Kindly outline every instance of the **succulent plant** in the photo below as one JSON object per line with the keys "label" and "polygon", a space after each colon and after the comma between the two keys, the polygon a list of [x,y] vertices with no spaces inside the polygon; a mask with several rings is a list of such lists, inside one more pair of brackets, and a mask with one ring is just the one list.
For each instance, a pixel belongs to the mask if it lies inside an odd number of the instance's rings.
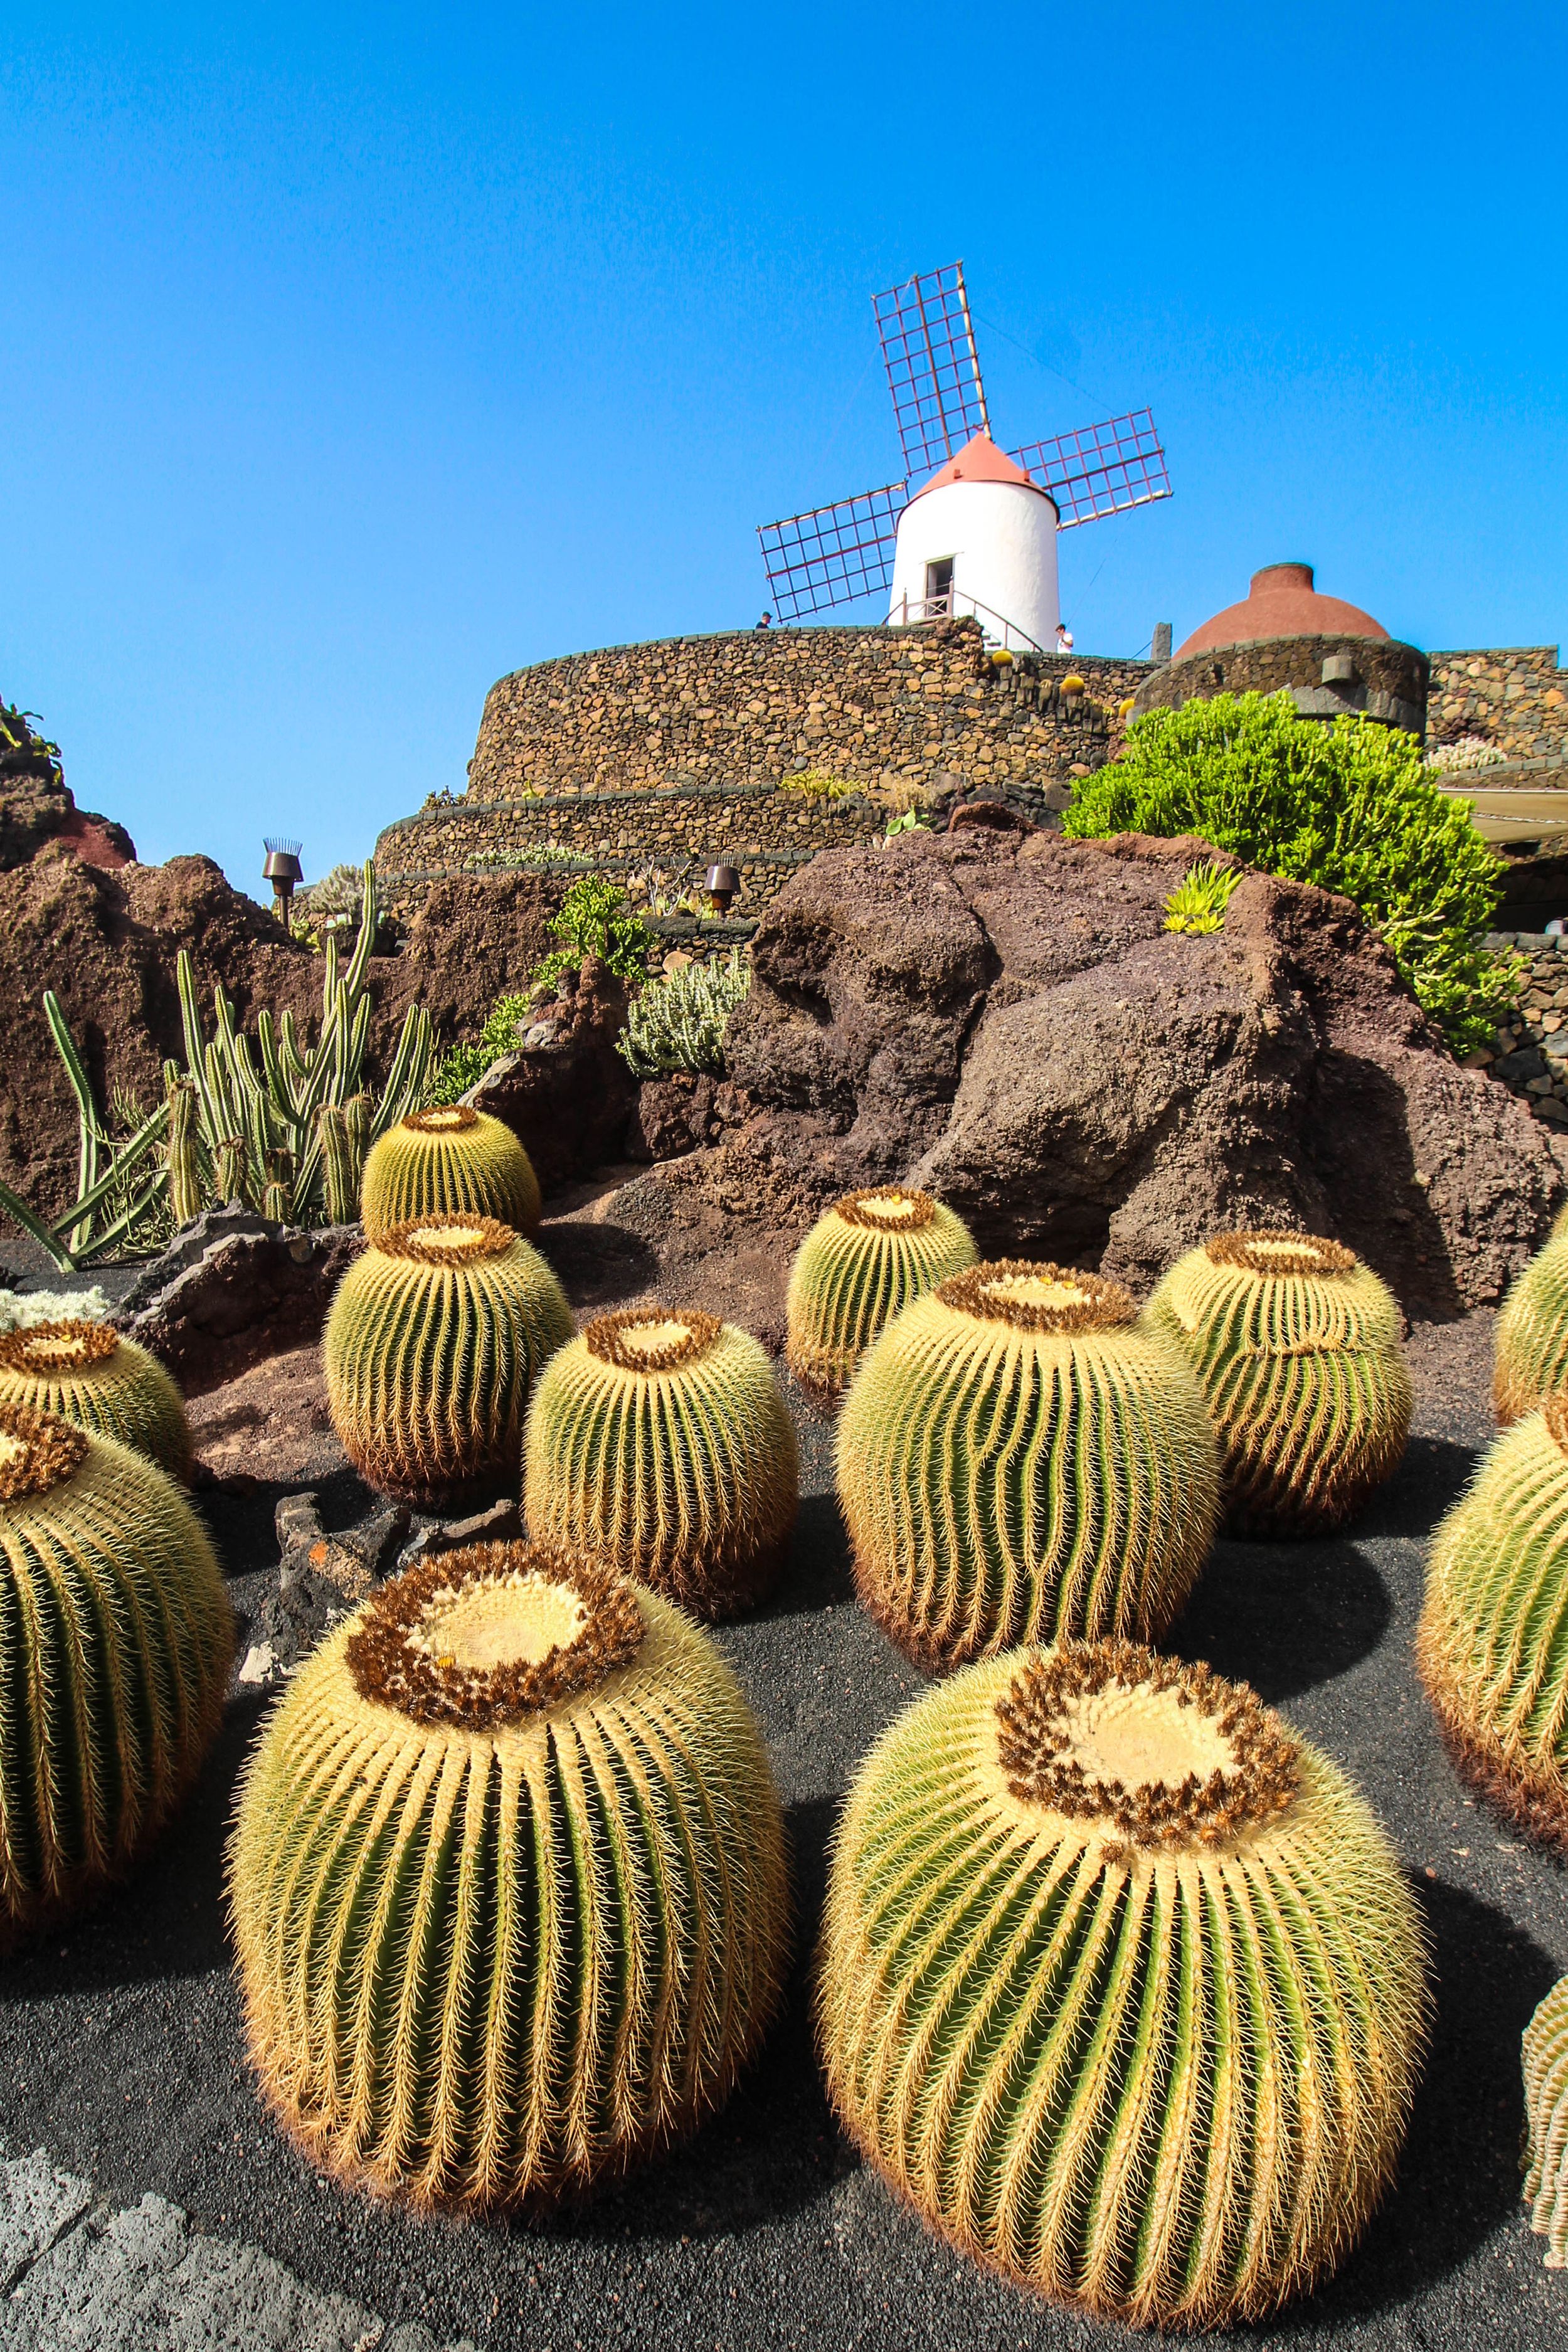
{"label": "succulent plant", "polygon": [[1235,1533],[1308,1536],[1350,1519],[1404,1455],[1413,1409],[1413,1389],[1400,1349],[1400,1310],[1386,1286],[1346,1248],[1324,1237],[1269,1229],[1220,1234],[1175,1261],[1146,1305],[1144,1323],[1171,1336],[1186,1349],[1202,1384],[1218,1436],[1229,1524]]}
{"label": "succulent plant", "polygon": [[868,1354],[846,1400],[838,1430],[837,1478],[862,1603],[916,1663],[933,1672],[1030,1641],[1073,1635],[1156,1638],[1183,1605],[1212,1543],[1219,1496],[1216,1445],[1196,1379],[1182,1349],[1162,1332],[1137,1327],[1131,1295],[1102,1276],[1051,1265],[996,1261],[952,1276],[900,1312]]}
{"label": "succulent plant", "polygon": [[1536,1410],[1550,1398],[1568,1393],[1568,1213],[1557,1218],[1544,1245],[1516,1276],[1508,1292],[1498,1320],[1495,1338],[1493,1399],[1497,1419],[1505,1425]]}
{"label": "succulent plant", "polygon": [[160,1464],[171,1475],[188,1485],[192,1469],[192,1435],[180,1392],[163,1366],[153,1356],[102,1322],[68,1319],[39,1324],[0,1337],[0,1403],[57,1414],[94,1434],[115,1438]]}
{"label": "succulent plant", "polygon": [[367,1235],[373,1242],[396,1225],[431,1215],[468,1214],[491,1217],[530,1235],[537,1231],[542,1212],[539,1182],[523,1146],[502,1121],[459,1103],[416,1111],[389,1129],[373,1147],[363,1167],[360,1207]]}
{"label": "succulent plant", "polygon": [[1418,1665],[1454,1759],[1468,1778],[1521,1827],[1568,1852],[1568,1399],[1553,1399],[1496,1439],[1468,1489],[1437,1528],[1427,1569],[1426,1595],[1415,1644]]}
{"label": "succulent plant", "polygon": [[890,1186],[864,1189],[842,1197],[814,1226],[794,1256],[787,1296],[787,1360],[804,1390],[823,1403],[836,1402],[853,1376],[865,1351],[896,1313],[944,1278],[973,1265],[978,1253],[968,1229],[952,1212],[923,1192]]}
{"label": "succulent plant", "polygon": [[216,1733],[234,1643],[234,1618],[209,1541],[189,1503],[167,1475],[140,1454],[54,1415],[0,1402],[0,1948],[85,1902],[125,1871],[169,1820]]}
{"label": "succulent plant", "polygon": [[1524,2195],[1531,2209],[1531,2230],[1547,2238],[1546,2268],[1568,2269],[1568,1976],[1560,1979],[1536,2009],[1521,2042],[1528,2134],[1528,2167]]}
{"label": "succulent plant", "polygon": [[1391,2178],[1418,2074],[1426,2010],[1422,1935],[1414,1901],[1379,1824],[1343,1775],[1242,1686],[1125,1643],[1071,1643],[981,1662],[921,1697],[885,1734],[856,1775],[834,1852],[819,1963],[818,2028],[831,2096],[851,2137],[931,2229],[1023,2286],[1131,2324],[1201,2327],[1260,2317],[1328,2273],[1358,2236]]}
{"label": "succulent plant", "polygon": [[785,1955],[787,1895],[782,1817],[763,1741],[733,1675],[708,1637],[669,1603],[601,1568],[562,1562],[537,1547],[498,1543],[435,1558],[396,1578],[324,1641],[290,1685],[247,1769],[232,1853],[230,1885],[249,2042],[266,2096],[312,2161],[352,2181],[424,2203],[484,2209],[552,2196],[625,2168],[695,2126],[721,2103],[775,2008]]}
{"label": "succulent plant", "polygon": [[552,1359],[537,1388],[526,1429],[524,1506],[530,1534],[563,1553],[601,1560],[703,1617],[731,1616],[760,1598],[782,1565],[798,1507],[798,1458],[795,1431],[766,1355],[754,1339],[709,1314],[655,1306],[601,1316]]}
{"label": "succulent plant", "polygon": [[331,1417],[345,1449],[369,1485],[411,1502],[454,1501],[477,1486],[515,1476],[531,1387],[547,1359],[573,1336],[573,1318],[556,1277],[537,1251],[509,1226],[489,1217],[432,1214],[386,1230],[348,1269],[335,1295],[323,1335],[323,1358]]}

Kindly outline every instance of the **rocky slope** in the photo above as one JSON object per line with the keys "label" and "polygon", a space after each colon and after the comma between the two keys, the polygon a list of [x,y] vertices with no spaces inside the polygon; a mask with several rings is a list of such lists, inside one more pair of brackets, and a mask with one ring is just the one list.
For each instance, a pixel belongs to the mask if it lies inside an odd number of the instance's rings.
{"label": "rocky slope", "polygon": [[718,1142],[637,1177],[594,1211],[657,1247],[668,1282],[684,1294],[716,1296],[742,1274],[752,1314],[769,1287],[779,1303],[787,1250],[828,1198],[853,1183],[901,1178],[932,1186],[972,1223],[984,1248],[1102,1267],[1144,1290],[1184,1247],[1226,1223],[1283,1223],[1338,1234],[1386,1276],[1410,1312],[1440,1317],[1495,1297],[1543,1234],[1564,1188],[1552,1142],[1523,1108],[1481,1074],[1458,1068],[1348,901],[1250,873],[1235,891],[1223,931],[1200,938],[1164,933],[1162,904],[1201,845],[1130,837],[1097,845],[973,830],[820,856],[791,883],[758,932],[752,994],[729,1033],[731,1123]]}

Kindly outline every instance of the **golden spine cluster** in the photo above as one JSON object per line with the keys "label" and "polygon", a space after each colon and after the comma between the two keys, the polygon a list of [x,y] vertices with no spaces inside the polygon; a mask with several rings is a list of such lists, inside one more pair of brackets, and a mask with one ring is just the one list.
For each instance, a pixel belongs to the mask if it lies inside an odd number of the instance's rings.
{"label": "golden spine cluster", "polygon": [[535,1249],[509,1228],[488,1217],[431,1216],[387,1231],[350,1266],[333,1299],[322,1340],[329,1407],[341,1442],[369,1484],[385,1493],[419,1502],[450,1501],[515,1473],[531,1389],[547,1360],[574,1335],[571,1313],[555,1276]]}
{"label": "golden spine cluster", "polygon": [[978,1253],[967,1228],[952,1212],[926,1193],[888,1185],[862,1190],[841,1198],[813,1227],[793,1259],[786,1302],[786,1360],[804,1390],[820,1404],[835,1403],[850,1381],[868,1348],[904,1306],[975,1262]]}
{"label": "golden spine cluster", "polygon": [[554,2196],[619,2170],[692,2129],[721,2103],[776,2007],[786,1941],[787,1894],[782,1814],[762,1739],[732,1674],[705,1634],[658,1596],[522,1545],[495,1545],[412,1570],[326,1640],[291,1685],[247,1772],[231,1859],[231,1900],[251,2051],[268,2100],[312,2160],[345,2179],[426,2204],[486,2210]]}
{"label": "golden spine cluster", "polygon": [[1406,1444],[1414,1402],[1412,1384],[1401,1354],[1399,1307],[1384,1284],[1341,1244],[1320,1236],[1265,1229],[1219,1235],[1176,1261],[1147,1303],[1143,1320],[1184,1348],[1198,1375],[1218,1434],[1229,1523],[1236,1532],[1255,1536],[1321,1532],[1344,1523],[1398,1464]]}
{"label": "golden spine cluster", "polygon": [[1568,1399],[1554,1399],[1500,1434],[1487,1454],[1470,1487],[1439,1526],[1428,1561],[1426,1601],[1417,1635],[1417,1663],[1447,1742],[1462,1771],[1523,1830],[1568,1852]]}
{"label": "golden spine cluster", "polygon": [[798,1508],[798,1453],[794,1427],[764,1350],[751,1336],[706,1314],[654,1306],[600,1317],[552,1358],[539,1384],[525,1432],[524,1510],[531,1534],[555,1549],[606,1562],[706,1619],[731,1615],[760,1599],[782,1566]]}
{"label": "golden spine cluster", "polygon": [[538,1231],[542,1211],[541,1189],[531,1163],[521,1142],[504,1122],[465,1105],[447,1105],[412,1113],[381,1136],[369,1151],[361,1180],[361,1213],[368,1240],[376,1242],[399,1226],[422,1220],[458,1215],[491,1218],[531,1236]]}
{"label": "golden spine cluster", "polygon": [[114,1438],[148,1456],[183,1483],[189,1485],[193,1464],[193,1438],[180,1391],[163,1365],[150,1353],[101,1323],[65,1320],[43,1323],[0,1337],[0,1403],[57,1414],[94,1434]]}
{"label": "golden spine cluster", "polygon": [[[984,1660],[923,1696],[883,1737],[855,1777],[834,1853],[818,1969],[819,2034],[831,2095],[850,2137],[933,2231],[1019,2285],[1132,2325],[1197,2328],[1262,2317],[1330,2272],[1359,2236],[1391,2179],[1412,2101],[1427,2013],[1421,1928],[1396,1859],[1365,1804],[1335,1767],[1240,1689],[1124,1645],[1067,1645],[1058,1653]],[[1047,1754],[1050,1785],[1016,1787],[1018,1738]],[[1068,1774],[1071,1809],[1054,1803]]]}
{"label": "golden spine cluster", "polygon": [[1196,1380],[1181,1348],[1159,1331],[1137,1327],[1129,1294],[1097,1276],[1054,1265],[997,1261],[951,1277],[904,1310],[869,1352],[845,1402],[837,1439],[837,1478],[862,1602],[916,1663],[938,1670],[1024,1643],[1071,1635],[1156,1638],[1182,1607],[1210,1549],[1219,1506],[1216,1444]]}
{"label": "golden spine cluster", "polygon": [[1508,1291],[1498,1322],[1495,1338],[1493,1400],[1497,1420],[1504,1426],[1543,1405],[1548,1400],[1568,1393],[1568,1210],[1559,1214],[1543,1247],[1521,1271]]}
{"label": "golden spine cluster", "polygon": [[1524,2189],[1533,2231],[1547,2238],[1546,2268],[1568,2269],[1568,1976],[1560,1979],[1536,2009],[1522,2038],[1522,2060],[1528,2136],[1528,2166]]}
{"label": "golden spine cluster", "polygon": [[216,1734],[234,1643],[234,1618],[209,1541],[189,1502],[163,1470],[115,1439],[97,1437],[58,1417],[0,1403],[0,1948],[88,1900],[127,1869],[173,1814]]}

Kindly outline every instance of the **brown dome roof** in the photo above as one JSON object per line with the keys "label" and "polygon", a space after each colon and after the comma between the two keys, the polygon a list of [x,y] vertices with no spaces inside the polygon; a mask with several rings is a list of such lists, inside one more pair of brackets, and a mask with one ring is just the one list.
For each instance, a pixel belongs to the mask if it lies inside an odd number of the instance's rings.
{"label": "brown dome roof", "polygon": [[1177,650],[1176,658],[1209,648],[1278,637],[1310,635],[1356,636],[1386,641],[1389,633],[1367,613],[1347,602],[1316,593],[1311,565],[1300,562],[1284,562],[1265,567],[1252,575],[1247,599],[1225,609],[1192,634]]}

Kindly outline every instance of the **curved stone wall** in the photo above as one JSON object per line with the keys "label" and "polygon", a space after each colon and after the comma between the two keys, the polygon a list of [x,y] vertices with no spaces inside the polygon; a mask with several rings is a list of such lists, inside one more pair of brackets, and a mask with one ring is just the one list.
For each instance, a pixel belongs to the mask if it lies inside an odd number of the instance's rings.
{"label": "curved stone wall", "polygon": [[1346,635],[1268,638],[1229,646],[1208,647],[1171,661],[1144,678],[1135,696],[1134,716],[1154,709],[1175,709],[1190,698],[1229,693],[1290,691],[1302,716],[1327,719],[1355,711],[1418,734],[1425,733],[1428,687],[1428,659],[1415,647],[1393,639],[1377,640]]}

